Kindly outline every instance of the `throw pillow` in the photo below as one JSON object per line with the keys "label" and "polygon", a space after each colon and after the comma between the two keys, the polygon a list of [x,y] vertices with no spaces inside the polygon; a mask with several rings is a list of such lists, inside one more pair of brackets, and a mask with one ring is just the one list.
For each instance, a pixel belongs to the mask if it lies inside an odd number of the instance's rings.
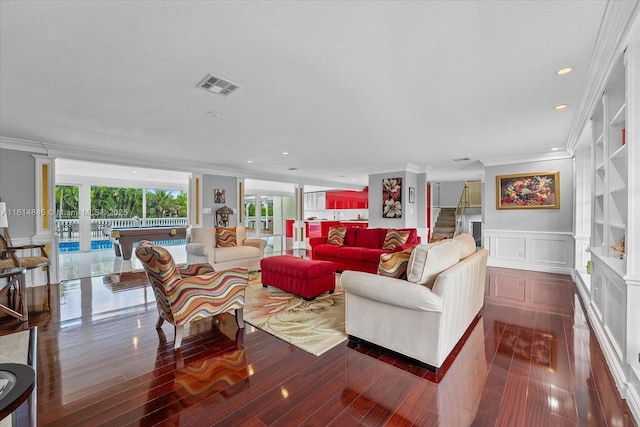
{"label": "throw pillow", "polygon": [[233,247],[237,246],[236,229],[235,227],[216,227],[216,247]]}
{"label": "throw pillow", "polygon": [[406,243],[410,234],[410,231],[402,231],[395,229],[388,229],[386,233],[385,239],[382,248],[388,250],[394,250],[399,247]]}
{"label": "throw pillow", "polygon": [[413,248],[402,251],[393,253],[381,254],[377,274],[383,276],[406,280],[407,278],[407,269]]}
{"label": "throw pillow", "polygon": [[330,227],[328,234],[327,243],[335,245],[344,245],[344,241],[347,230],[347,227]]}
{"label": "throw pillow", "polygon": [[458,242],[460,247],[460,259],[463,259],[467,257],[476,252],[476,245],[475,240],[470,234],[464,233],[453,238],[453,240]]}
{"label": "throw pillow", "polygon": [[345,235],[344,242],[344,246],[356,246],[356,239],[358,228],[352,227],[348,227]]}
{"label": "throw pillow", "polygon": [[356,235],[356,239],[355,246],[359,247],[375,249],[380,249],[384,240],[386,229],[378,228],[362,228],[364,229],[359,229]]}
{"label": "throw pillow", "polygon": [[460,258],[460,248],[458,242],[451,240],[445,240],[440,242],[417,246],[412,253],[407,269],[408,281],[418,284],[423,284],[431,289],[437,277],[437,275],[458,262]]}
{"label": "throw pillow", "polygon": [[211,228],[191,228],[189,242],[196,243],[201,243],[205,245],[205,247],[215,247],[216,243],[215,230]]}

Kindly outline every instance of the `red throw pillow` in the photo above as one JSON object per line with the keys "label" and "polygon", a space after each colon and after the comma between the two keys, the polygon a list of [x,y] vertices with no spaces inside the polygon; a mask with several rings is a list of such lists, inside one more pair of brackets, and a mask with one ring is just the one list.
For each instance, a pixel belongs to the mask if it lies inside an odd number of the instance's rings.
{"label": "red throw pillow", "polygon": [[354,228],[347,228],[347,231],[344,240],[344,246],[356,246],[356,240],[357,236],[358,228],[352,227]]}
{"label": "red throw pillow", "polygon": [[374,228],[368,228],[366,229],[359,229],[356,238],[356,242],[355,246],[360,247],[376,249],[381,249],[382,245],[382,241],[386,233],[386,229]]}

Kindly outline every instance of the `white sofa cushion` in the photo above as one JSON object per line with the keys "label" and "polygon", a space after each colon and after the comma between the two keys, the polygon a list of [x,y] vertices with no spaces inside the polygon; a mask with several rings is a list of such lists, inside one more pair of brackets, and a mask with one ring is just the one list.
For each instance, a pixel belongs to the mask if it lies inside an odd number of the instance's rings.
{"label": "white sofa cushion", "polygon": [[216,245],[215,229],[211,228],[191,228],[190,232],[191,234],[190,242],[197,243],[202,243],[206,247],[215,247]]}
{"label": "white sofa cushion", "polygon": [[244,243],[247,237],[246,228],[245,226],[237,226],[235,227],[236,231],[236,237],[237,245],[244,245]]}
{"label": "white sofa cushion", "polygon": [[215,259],[217,263],[221,263],[226,262],[260,257],[260,251],[258,248],[250,246],[237,246],[235,247],[220,247],[216,248]]}
{"label": "white sofa cushion", "polygon": [[452,240],[444,240],[439,242],[421,245],[415,247],[410,257],[407,272],[407,280],[414,283],[424,285],[431,288],[436,279],[438,274],[455,264],[460,260],[460,246],[459,242]]}
{"label": "white sofa cushion", "polygon": [[460,247],[460,259],[464,259],[476,252],[476,245],[475,240],[470,234],[465,233],[457,235],[453,240],[458,242]]}

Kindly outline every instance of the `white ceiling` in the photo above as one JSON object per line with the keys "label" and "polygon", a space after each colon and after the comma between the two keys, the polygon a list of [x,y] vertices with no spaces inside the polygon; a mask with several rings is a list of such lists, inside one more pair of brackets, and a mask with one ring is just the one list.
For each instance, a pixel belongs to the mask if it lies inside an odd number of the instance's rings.
{"label": "white ceiling", "polygon": [[[575,146],[577,116],[599,28],[607,5],[605,1],[295,1],[189,1],[0,1],[0,137],[38,142],[49,152],[86,160],[98,160],[198,172],[238,173],[244,177],[298,182],[366,185],[367,175],[402,170],[434,174],[455,170],[469,178],[478,178],[484,162],[504,158],[529,158],[548,155],[552,149]],[[240,84],[243,88],[226,98],[195,87],[210,72]],[[557,76],[554,71],[569,64],[575,70],[567,76]],[[564,102],[570,105],[565,111],[555,111],[553,106]],[[466,156],[471,161],[453,162]]]}

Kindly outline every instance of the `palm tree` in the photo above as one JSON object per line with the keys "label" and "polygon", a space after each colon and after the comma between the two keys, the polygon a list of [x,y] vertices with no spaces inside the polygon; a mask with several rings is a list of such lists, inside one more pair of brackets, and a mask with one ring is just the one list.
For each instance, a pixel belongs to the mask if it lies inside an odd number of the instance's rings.
{"label": "palm tree", "polygon": [[113,188],[113,196],[116,203],[116,211],[112,212],[110,216],[125,217],[142,216],[142,189],[130,188]]}
{"label": "palm tree", "polygon": [[166,213],[169,213],[174,204],[173,202],[174,200],[173,196],[168,192],[164,190],[147,190],[147,217],[154,218],[160,218],[164,217]]}
{"label": "palm tree", "polygon": [[180,217],[186,217],[187,215],[187,204],[188,206],[187,193],[184,191],[180,191],[177,195],[175,201],[175,205],[177,209],[177,216]]}
{"label": "palm tree", "polygon": [[79,192],[77,186],[56,185],[56,219],[69,218],[78,218],[79,202]]}
{"label": "palm tree", "polygon": [[116,206],[113,196],[113,188],[97,186],[95,187],[91,187],[91,203],[92,217],[103,218],[108,217],[109,212],[112,212]]}

